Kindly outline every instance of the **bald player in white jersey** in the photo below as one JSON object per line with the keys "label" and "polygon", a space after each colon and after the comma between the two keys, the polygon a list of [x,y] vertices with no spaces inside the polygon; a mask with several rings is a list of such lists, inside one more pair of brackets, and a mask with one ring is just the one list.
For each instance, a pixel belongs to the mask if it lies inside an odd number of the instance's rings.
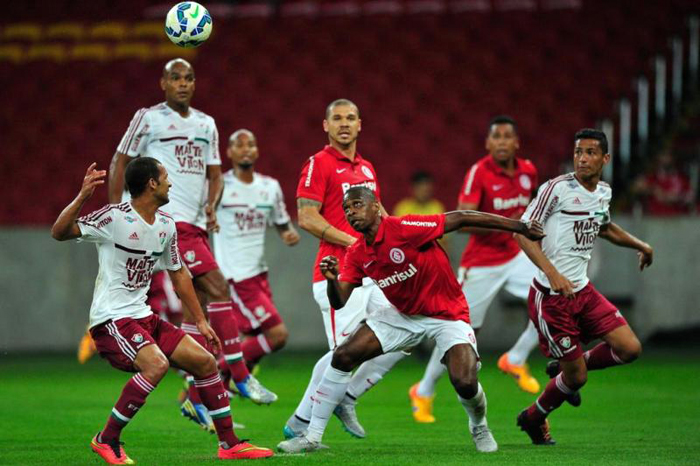
{"label": "bald player in white jersey", "polygon": [[231,287],[232,296],[237,305],[234,311],[237,318],[240,331],[247,336],[242,345],[244,359],[250,368],[266,354],[279,350],[285,345],[288,331],[273,301],[267,277],[268,267],[264,257],[265,237],[267,226],[274,225],[282,241],[289,246],[295,246],[300,238],[288,215],[280,185],[276,179],[256,172],[254,167],[259,155],[256,138],[250,130],[239,129],[229,137],[227,154],[234,167],[224,174],[224,185],[222,200],[217,209],[217,218],[222,228],[213,237],[213,241],[216,259]]}
{"label": "bald player in white jersey", "polygon": [[[173,182],[171,201],[166,210],[175,220],[178,233],[178,245],[186,266],[193,277],[195,289],[206,296],[209,321],[221,339],[225,364],[232,375],[237,392],[257,403],[270,404],[278,398],[250,375],[244,362],[228,283],[221,272],[209,247],[207,230],[217,231],[216,207],[223,187],[218,132],[212,117],[189,106],[195,89],[195,75],[192,66],[183,59],[173,59],[165,65],[160,82],[166,101],[157,105],[137,111],[113,158],[109,175],[109,196],[112,203],[120,202],[124,185],[124,168],[131,159],[141,156],[154,157],[167,168]],[[182,325],[183,330],[203,343],[194,324],[185,319]],[[193,388],[189,393],[193,403],[197,402],[197,392]]]}
{"label": "bald player in white jersey", "polygon": [[220,348],[220,342],[206,320],[199,304],[188,273],[181,265],[174,219],[158,208],[169,202],[170,183],[167,170],[153,158],[144,157],[129,163],[125,175],[132,201],[110,205],[79,218],[80,211],[99,185],[104,183],[105,171],[95,170],[95,163],[88,168],[79,194],[61,213],[52,227],[52,237],[60,241],[74,239],[97,244],[99,267],[90,314],[90,331],[101,356],[117,369],[136,373],[126,384],[103,429],[92,439],[91,448],[109,464],[136,464],[127,454],[120,441],[121,432],[145,403],[147,398],[167,372],[170,363],[193,374],[203,402],[212,415],[220,443],[218,455],[220,459],[258,458],[272,456],[271,450],[255,447],[238,439],[233,432],[228,396],[219,376],[214,357],[182,330],[159,318],[146,303],[146,294],[156,265],[168,271],[175,289],[185,304],[188,318],[213,348]]}
{"label": "bald player in white jersey", "polygon": [[[537,221],[542,223],[546,235],[540,244],[516,234],[520,247],[539,269],[531,288],[528,303],[530,319],[538,330],[541,350],[546,356],[556,359],[548,364],[547,371],[552,378],[535,403],[520,413],[516,422],[529,436],[534,444],[546,445],[555,443],[550,436],[547,416],[565,401],[569,401],[586,382],[588,371],[601,369],[634,361],[641,354],[641,344],[619,310],[594,288],[587,277],[587,267],[596,238],[600,236],[616,245],[638,250],[640,271],[652,264],[653,249],[611,221],[609,208],[612,195],[611,186],[601,181],[603,168],[610,160],[607,138],[603,132],[592,129],[583,129],[576,134],[573,160],[575,171],[550,180],[542,186],[522,217],[523,222]],[[603,342],[585,352],[582,345],[599,338]]]}

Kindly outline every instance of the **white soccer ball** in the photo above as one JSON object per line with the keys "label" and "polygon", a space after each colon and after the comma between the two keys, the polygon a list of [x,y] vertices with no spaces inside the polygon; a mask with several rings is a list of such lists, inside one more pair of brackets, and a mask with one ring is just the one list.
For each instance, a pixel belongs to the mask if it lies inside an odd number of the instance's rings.
{"label": "white soccer ball", "polygon": [[169,39],[175,44],[181,47],[190,48],[199,46],[207,40],[212,31],[212,19],[207,9],[198,3],[194,2],[181,2],[172,7],[166,16],[165,25],[165,32]]}

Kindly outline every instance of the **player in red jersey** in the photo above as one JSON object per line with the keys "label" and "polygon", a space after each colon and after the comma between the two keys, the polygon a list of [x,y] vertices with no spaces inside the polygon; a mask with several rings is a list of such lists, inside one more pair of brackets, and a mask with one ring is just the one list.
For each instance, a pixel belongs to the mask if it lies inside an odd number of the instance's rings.
{"label": "player in red jersey", "polygon": [[[520,218],[537,186],[537,171],[531,161],[515,156],[520,144],[515,121],[510,117],[501,115],[493,118],[489,123],[486,145],[489,154],[481,159],[468,170],[459,197],[458,210],[474,210],[502,215],[511,218]],[[500,290],[504,288],[511,294],[527,302],[529,290],[536,268],[522,251],[510,233],[474,228],[467,228],[470,238],[462,256],[458,277],[470,308],[471,323],[477,335],[484,322],[487,310]],[[532,394],[538,393],[540,386],[537,380],[531,375],[526,362],[528,355],[537,345],[537,331],[528,319],[528,325],[513,347],[499,358],[498,367],[504,372],[513,376],[521,389]],[[431,423],[436,421],[432,413],[435,385],[446,369],[434,351],[426,368],[423,378],[409,389],[414,419],[418,422]]]}
{"label": "player in red jersey", "polygon": [[[612,195],[611,187],[601,180],[604,165],[610,162],[607,139],[602,130],[584,129],[576,133],[573,163],[575,171],[553,179],[543,185],[523,216],[523,221],[541,221],[547,236],[539,243],[518,235],[516,237],[523,250],[539,269],[533,281],[528,302],[530,318],[539,331],[540,347],[545,356],[557,359],[548,365],[548,373],[552,378],[536,402],[519,414],[517,423],[528,435],[534,444],[550,445],[555,443],[550,436],[547,416],[577,393],[587,381],[587,372],[633,362],[641,353],[641,344],[620,311],[591,285],[587,276],[587,268],[596,239],[598,235],[616,245],[638,250],[640,271],[652,264],[653,248],[610,221],[609,205]],[[604,341],[585,353],[582,345],[596,339]]]}
{"label": "player in red jersey", "polygon": [[186,305],[188,315],[208,344],[219,350],[220,341],[207,322],[198,301],[189,275],[180,262],[175,221],[159,208],[168,203],[171,184],[165,167],[152,158],[144,157],[128,164],[125,175],[132,201],[107,206],[86,216],[78,217],[81,209],[99,184],[103,184],[106,171],[97,171],[93,163],[88,169],[77,197],[61,212],[52,228],[52,237],[60,241],[75,239],[96,244],[99,258],[99,274],[90,311],[90,331],[100,354],[117,369],[136,373],[126,384],[104,428],[92,439],[91,448],[109,464],[136,464],[125,452],[120,441],[121,432],[145,403],[147,398],[167,372],[170,364],[188,371],[194,376],[203,402],[212,414],[220,443],[218,455],[220,459],[262,458],[273,455],[270,450],[256,447],[238,439],[233,432],[228,396],[219,376],[214,357],[182,330],[159,318],[146,303],[146,294],[156,262],[167,270],[175,289]]}
{"label": "player in red jersey", "polygon": [[[231,373],[237,392],[259,404],[269,404],[278,399],[276,395],[261,385],[249,372],[244,362],[229,284],[221,272],[209,246],[208,231],[218,231],[216,207],[219,202],[223,186],[218,132],[213,118],[190,106],[195,90],[195,73],[192,65],[182,59],[173,59],[165,65],[160,82],[166,101],[155,106],[137,111],[113,157],[109,177],[109,199],[113,204],[121,201],[124,183],[123,175],[127,162],[142,155],[154,157],[167,168],[173,181],[172,200],[165,210],[175,218],[178,234],[179,247],[186,266],[193,277],[194,286],[206,299],[208,319],[221,339],[225,364]],[[192,322],[185,320],[181,328],[202,344],[201,338]],[[190,392],[190,402],[200,404],[194,387]]]}
{"label": "player in red jersey", "polygon": [[[323,256],[332,255],[343,258],[346,248],[357,240],[357,234],[347,222],[342,209],[343,194],[352,186],[365,185],[379,196],[379,187],[376,174],[371,163],[357,152],[357,138],[361,129],[360,115],[357,106],[347,99],[339,99],[328,105],[323,125],[329,140],[329,145],[309,159],[302,170],[297,190],[299,226],[320,239],[320,243],[313,274],[313,293],[322,315],[330,350],[315,364],[310,382],[297,408],[285,425],[283,432],[287,439],[301,434],[307,429],[317,385],[330,362],[333,349],[344,341],[355,329],[365,317],[368,309],[384,307],[389,304],[379,289],[369,278],[341,310],[330,305],[325,290],[325,281],[317,266]],[[365,438],[365,431],[357,419],[355,408],[356,400],[381,380],[384,375],[404,355],[400,352],[385,355],[363,364],[354,375],[345,397],[336,409],[335,413],[348,433],[357,438]]]}
{"label": "player in red jersey", "polygon": [[385,294],[391,306],[371,312],[364,323],[341,345],[335,349],[330,367],[326,370],[315,394],[311,421],[306,435],[282,442],[277,448],[285,452],[314,451],[324,447],[320,442],[331,413],[344,396],[353,369],[363,362],[387,352],[412,348],[426,337],[434,339],[448,370],[450,379],[469,418],[470,430],[478,452],[494,452],[498,447],[486,423],[486,398],[477,378],[478,355],[474,333],[470,325],[467,302],[451,269],[448,256],[436,240],[444,234],[466,226],[496,229],[521,233],[534,240],[542,237],[542,229],[536,221],[531,224],[495,215],[472,211],[458,211],[435,215],[410,215],[402,217],[382,217],[379,204],[373,192],[365,187],[352,187],[345,193],[343,206],[348,223],[364,236],[347,249],[340,275],[338,257],[324,256],[319,266],[327,282],[327,296],[334,307],[341,308],[366,276],[370,277]]}

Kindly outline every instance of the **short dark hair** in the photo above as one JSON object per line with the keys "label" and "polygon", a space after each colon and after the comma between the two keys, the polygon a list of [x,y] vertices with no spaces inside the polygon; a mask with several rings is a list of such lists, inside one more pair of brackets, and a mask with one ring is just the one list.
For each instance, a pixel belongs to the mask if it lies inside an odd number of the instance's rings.
{"label": "short dark hair", "polygon": [[328,105],[326,109],[325,115],[325,119],[328,119],[333,108],[340,106],[354,106],[357,112],[359,118],[359,107],[353,102],[348,99],[341,98],[335,100]]}
{"label": "short dark hair", "polygon": [[514,119],[507,115],[497,115],[490,120],[488,127],[488,133],[490,133],[493,125],[504,124],[510,124],[517,135],[518,131],[518,127]]}
{"label": "short dark hair", "polygon": [[585,128],[578,131],[575,135],[575,141],[583,139],[590,139],[597,140],[604,155],[608,153],[608,142],[606,134],[600,130],[589,128]]}
{"label": "short dark hair", "polygon": [[158,180],[160,175],[159,163],[155,158],[149,157],[138,157],[129,162],[126,168],[125,175],[125,180],[127,188],[132,198],[138,197],[145,191],[150,179]]}
{"label": "short dark hair", "polygon": [[417,171],[412,174],[410,179],[412,184],[416,184],[426,182],[430,182],[434,181],[434,179],[432,175],[426,171]]}
{"label": "short dark hair", "polygon": [[355,198],[355,197],[363,199],[370,202],[376,202],[377,200],[375,193],[366,186],[358,185],[350,187],[345,193],[344,196],[344,200],[351,197]]}

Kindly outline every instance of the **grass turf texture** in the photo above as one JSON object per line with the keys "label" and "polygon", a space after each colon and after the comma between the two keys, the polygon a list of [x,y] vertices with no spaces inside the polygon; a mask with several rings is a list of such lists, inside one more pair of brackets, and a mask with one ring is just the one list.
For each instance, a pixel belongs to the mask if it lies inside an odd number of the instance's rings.
{"label": "grass turf texture", "polygon": [[[565,405],[550,417],[553,437],[559,442],[555,447],[535,447],[515,425],[516,414],[535,398],[518,390],[512,380],[495,369],[495,355],[485,357],[480,377],[489,399],[488,418],[500,450],[494,454],[477,454],[468,433],[466,415],[445,377],[438,386],[435,408],[436,424],[419,426],[411,418],[407,388],[419,378],[425,363],[412,356],[401,362],[358,406],[358,414],[369,436],[363,440],[353,439],[341,429],[338,419],[331,419],[324,441],[331,450],[305,455],[277,455],[265,464],[363,464],[427,465],[440,464],[575,464],[699,464],[700,456],[700,403],[696,394],[700,360],[696,349],[689,353],[649,351],[634,365],[591,373],[583,394],[583,406],[577,409]],[[98,356],[82,367],[69,356],[1,356],[0,361],[0,464],[104,465],[89,447],[90,438],[101,428],[129,375],[114,370]],[[127,451],[140,465],[191,465],[215,462],[216,438],[180,416],[176,399],[182,381],[171,372],[150,396],[147,403],[123,433]],[[258,379],[277,393],[281,400],[268,408],[237,399],[231,401],[235,419],[247,426],[237,434],[242,438],[251,437],[256,444],[273,448],[282,438],[282,427],[302,394],[317,355],[282,354],[267,358]],[[535,359],[531,365],[540,382],[545,382],[543,359]]]}

